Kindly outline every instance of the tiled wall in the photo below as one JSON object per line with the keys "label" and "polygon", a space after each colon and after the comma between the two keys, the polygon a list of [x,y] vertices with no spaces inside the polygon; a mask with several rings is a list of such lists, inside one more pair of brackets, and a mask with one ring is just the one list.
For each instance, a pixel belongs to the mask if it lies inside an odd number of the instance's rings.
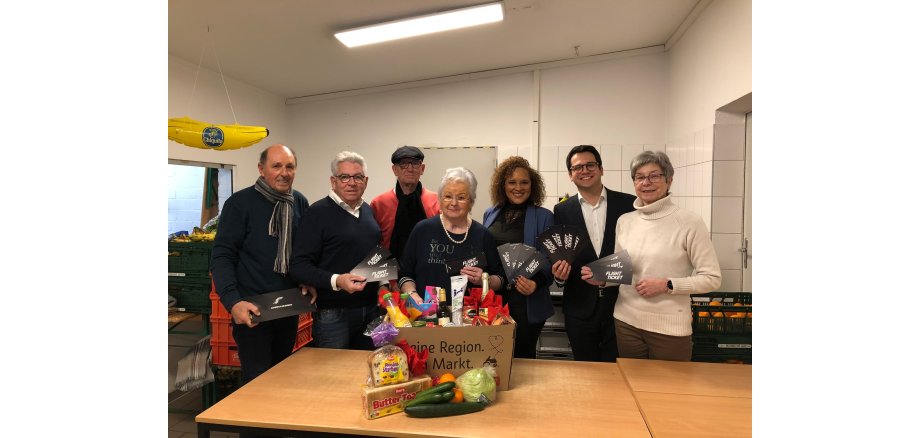
{"label": "tiled wall", "polygon": [[[617,144],[594,144],[601,154],[604,170],[602,179],[604,186],[610,189],[627,193],[634,194],[633,186],[630,179],[629,165],[632,158],[644,150],[664,150],[664,145],[638,144],[625,145]],[[539,169],[545,181],[547,192],[547,197],[555,201],[546,203],[550,206],[564,196],[577,194],[577,189],[570,179],[566,167],[566,156],[574,145],[540,147]]]}
{"label": "tiled wall", "polygon": [[721,123],[714,125],[713,174],[712,199],[712,239],[718,256],[723,277],[721,291],[742,291],[741,264],[741,253],[737,252],[742,247],[744,211],[744,172],[745,128],[743,116],[733,123]]}
{"label": "tiled wall", "polygon": [[744,155],[745,129],[743,117],[739,120],[723,120],[714,126],[671,140],[666,150],[675,168],[675,178],[671,189],[675,203],[700,215],[710,230],[712,239],[719,261],[723,278],[719,291],[736,292],[742,289],[740,248],[743,236]]}
{"label": "tiled wall", "polygon": [[703,218],[707,228],[712,229],[713,152],[713,130],[711,127],[671,140],[665,150],[670,159],[675,171],[674,181],[671,186],[672,200],[680,207],[694,212]]}

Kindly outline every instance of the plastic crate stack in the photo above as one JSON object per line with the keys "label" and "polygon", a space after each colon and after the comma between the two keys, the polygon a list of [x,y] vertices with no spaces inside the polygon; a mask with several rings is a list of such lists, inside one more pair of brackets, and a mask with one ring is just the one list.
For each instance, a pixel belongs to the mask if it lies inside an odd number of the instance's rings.
{"label": "plastic crate stack", "polygon": [[[232,336],[232,317],[219,300],[218,296],[212,285],[210,296],[210,318],[212,335],[211,339],[212,353],[212,365],[240,367],[238,348]],[[293,350],[295,352],[312,341],[312,313],[299,314],[298,332]]]}
{"label": "plastic crate stack", "polygon": [[693,331],[693,349],[692,360],[702,362],[752,363],[752,300],[751,293],[741,292],[712,292],[707,294],[692,295]]}
{"label": "plastic crate stack", "polygon": [[207,314],[211,312],[211,307],[208,297],[211,286],[209,273],[211,250],[214,242],[168,242],[169,255],[168,260],[168,270],[169,274],[168,285],[169,295],[176,299],[175,307],[180,311]]}

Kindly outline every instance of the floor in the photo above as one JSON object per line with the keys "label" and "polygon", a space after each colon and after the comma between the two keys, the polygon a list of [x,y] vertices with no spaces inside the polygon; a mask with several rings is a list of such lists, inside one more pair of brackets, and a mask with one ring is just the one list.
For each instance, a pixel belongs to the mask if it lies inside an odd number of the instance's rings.
{"label": "floor", "polygon": [[[168,438],[192,438],[197,437],[197,428],[194,417],[203,410],[202,395],[203,390],[199,389],[183,393],[175,389],[175,382],[177,363],[187,352],[190,346],[194,345],[205,333],[203,319],[196,318],[176,323],[170,322],[168,373]],[[212,432],[211,436],[217,438],[238,437],[237,433],[219,432]]]}
{"label": "floor", "polygon": [[[180,397],[178,392],[170,394],[170,400],[176,399],[169,406],[170,411],[168,415],[168,438],[197,438],[197,429],[194,417],[202,411],[202,399],[201,395],[202,391],[199,389],[187,393]],[[219,438],[238,438],[239,434],[226,432],[212,432],[210,437]],[[177,410],[187,410],[192,412],[187,413],[173,412]]]}

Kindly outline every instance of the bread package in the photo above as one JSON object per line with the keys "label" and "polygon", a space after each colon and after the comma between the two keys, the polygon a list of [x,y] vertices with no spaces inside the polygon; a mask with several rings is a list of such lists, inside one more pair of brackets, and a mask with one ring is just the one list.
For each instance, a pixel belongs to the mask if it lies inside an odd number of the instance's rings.
{"label": "bread package", "polygon": [[427,374],[414,378],[406,382],[396,384],[377,387],[365,386],[363,390],[363,402],[365,409],[367,419],[374,419],[404,411],[405,405],[415,397],[417,393],[431,387],[431,379]]}
{"label": "bread package", "polygon": [[410,379],[407,356],[401,348],[391,345],[387,345],[377,349],[369,356],[368,361],[370,375],[369,384],[376,387],[405,382]]}

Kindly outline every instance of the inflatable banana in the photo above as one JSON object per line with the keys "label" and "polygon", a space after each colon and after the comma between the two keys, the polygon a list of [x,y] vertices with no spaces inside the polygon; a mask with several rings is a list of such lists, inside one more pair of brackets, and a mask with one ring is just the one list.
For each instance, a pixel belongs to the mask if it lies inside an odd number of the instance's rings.
{"label": "inflatable banana", "polygon": [[216,125],[202,122],[186,117],[180,118],[170,118],[168,125],[168,138],[183,145],[197,148],[215,150],[232,150],[250,146],[259,142],[270,134],[266,127],[252,126],[244,126],[236,124],[230,125]]}

